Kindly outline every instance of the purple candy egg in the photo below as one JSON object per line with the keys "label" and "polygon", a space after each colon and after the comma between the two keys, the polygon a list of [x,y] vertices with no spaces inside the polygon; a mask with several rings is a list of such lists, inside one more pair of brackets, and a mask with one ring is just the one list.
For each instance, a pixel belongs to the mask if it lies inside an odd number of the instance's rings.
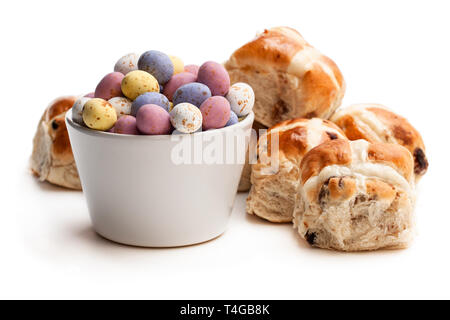
{"label": "purple candy egg", "polygon": [[132,116],[128,115],[124,115],[119,118],[115,124],[114,129],[114,133],[120,134],[124,134],[135,135],[139,134],[137,128],[136,122],[136,118]]}
{"label": "purple candy egg", "polygon": [[196,81],[196,77],[194,74],[187,72],[183,72],[173,76],[165,86],[163,93],[170,101],[172,101],[175,91],[180,87],[186,84],[191,83]]}
{"label": "purple candy egg", "polygon": [[95,90],[95,98],[100,98],[106,100],[108,100],[114,97],[123,96],[121,89],[121,84],[124,77],[123,73],[117,72],[113,72],[108,74],[100,81]]}
{"label": "purple candy egg", "polygon": [[85,97],[94,98],[95,96],[95,92],[90,92],[92,93],[89,93],[83,96]]}
{"label": "purple candy egg", "polygon": [[163,108],[157,105],[152,104],[148,104],[143,106],[138,110],[136,118],[137,126],[138,130],[143,134],[150,135],[168,134],[171,132],[172,128],[170,121],[170,116],[168,112]]}
{"label": "purple candy egg", "polygon": [[225,96],[229,90],[230,86],[230,78],[228,73],[226,69],[220,64],[212,61],[208,61],[199,68],[197,82],[207,85],[210,89],[213,96]]}
{"label": "purple candy egg", "polygon": [[203,117],[203,129],[207,130],[212,129],[216,129],[224,127],[227,123],[230,118],[230,113],[231,109],[228,100],[221,96],[213,96],[204,101],[200,107],[201,112]]}
{"label": "purple candy egg", "polygon": [[187,65],[184,67],[184,71],[187,72],[194,74],[196,78],[198,76],[199,66],[192,64],[189,65]]}

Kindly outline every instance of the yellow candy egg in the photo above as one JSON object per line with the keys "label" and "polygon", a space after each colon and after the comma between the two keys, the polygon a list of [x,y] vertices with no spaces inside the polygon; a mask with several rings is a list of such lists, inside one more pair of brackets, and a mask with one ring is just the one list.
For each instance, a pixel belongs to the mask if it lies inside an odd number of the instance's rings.
{"label": "yellow candy egg", "polygon": [[158,82],[152,75],[147,72],[140,70],[136,70],[128,73],[124,78],[121,85],[122,93],[127,97],[132,100],[134,100],[140,95],[147,92],[159,92],[160,90]]}
{"label": "yellow candy egg", "polygon": [[112,105],[105,100],[99,98],[95,98],[86,102],[83,109],[82,116],[84,122],[89,128],[97,130],[105,131],[111,129],[117,121],[117,115],[115,110]]}
{"label": "yellow candy egg", "polygon": [[175,56],[169,56],[173,64],[174,68],[174,74],[178,74],[179,73],[184,72],[184,65],[183,61],[179,58]]}

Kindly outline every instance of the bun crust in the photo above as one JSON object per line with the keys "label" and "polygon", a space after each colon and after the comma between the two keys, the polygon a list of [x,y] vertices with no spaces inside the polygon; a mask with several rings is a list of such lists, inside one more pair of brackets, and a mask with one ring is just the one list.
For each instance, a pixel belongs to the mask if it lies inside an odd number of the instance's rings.
{"label": "bun crust", "polygon": [[[247,201],[247,212],[273,222],[291,222],[300,175],[299,166],[304,155],[311,149],[317,145],[333,139],[345,139],[343,132],[330,121],[316,118],[312,119],[299,118],[285,121],[270,128],[266,134],[260,137],[258,142],[259,154],[259,162],[252,165],[252,171],[251,178],[252,186]],[[274,149],[272,149],[272,143],[274,143]],[[272,142],[277,137],[278,139]]]}
{"label": "bun crust", "polygon": [[333,140],[320,145],[306,154],[300,165],[302,176],[298,189],[293,222],[300,235],[312,245],[318,247],[346,251],[374,250],[384,248],[403,248],[408,246],[412,238],[414,225],[413,212],[415,198],[413,164],[413,157],[407,149],[399,145],[379,143],[372,144],[364,140],[349,141],[345,140]]}
{"label": "bun crust", "polygon": [[73,105],[76,99],[74,96],[65,96],[55,100],[48,106],[40,120],[33,142],[33,149],[30,161],[31,171],[38,177],[40,181],[47,181],[53,184],[72,189],[81,190],[81,185],[73,156],[68,134],[65,121],[65,114]]}
{"label": "bun crust", "polygon": [[245,82],[250,84],[255,91],[256,97],[254,109],[256,122],[257,121],[268,127],[272,126],[281,121],[300,117],[309,118],[317,117],[322,118],[329,118],[341,102],[345,91],[345,83],[340,71],[334,62],[307,43],[296,30],[286,27],[277,27],[263,32],[255,39],[235,51],[225,65],[230,75],[231,82]]}
{"label": "bun crust", "polygon": [[346,134],[350,140],[364,139],[372,143],[377,142],[398,144],[408,149],[414,157],[414,171],[417,180],[426,173],[428,166],[428,161],[425,152],[425,147],[420,133],[409,123],[407,119],[396,114],[381,105],[375,104],[357,104],[338,110],[333,116],[331,120],[337,124]]}
{"label": "bun crust", "polygon": [[331,142],[327,142],[322,146],[315,148],[309,152],[307,156],[303,159],[301,164],[302,172],[301,179],[304,184],[311,176],[316,175],[321,171],[324,167],[332,165],[346,165],[351,163],[351,150],[348,141],[341,139],[343,140],[338,140],[332,143]]}

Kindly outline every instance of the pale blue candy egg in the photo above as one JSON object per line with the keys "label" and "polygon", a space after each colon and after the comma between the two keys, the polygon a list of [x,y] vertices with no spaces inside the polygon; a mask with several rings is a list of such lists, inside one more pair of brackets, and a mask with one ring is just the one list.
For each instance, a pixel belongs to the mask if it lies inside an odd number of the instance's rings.
{"label": "pale blue candy egg", "polygon": [[236,112],[230,111],[230,118],[226,124],[225,126],[230,126],[235,124],[239,122],[239,120],[236,114],[234,113]]}
{"label": "pale blue candy egg", "polygon": [[173,101],[174,105],[181,103],[189,103],[194,105],[198,107],[207,99],[211,97],[211,92],[209,88],[205,85],[197,82],[193,82],[184,85],[178,88],[175,92],[173,96]]}
{"label": "pale blue candy egg", "polygon": [[172,61],[169,56],[159,51],[151,50],[146,52],[141,55],[138,61],[138,68],[149,73],[155,77],[160,84],[164,84],[168,82],[174,73],[174,67]]}
{"label": "pale blue candy egg", "polygon": [[131,115],[136,116],[138,111],[141,106],[148,104],[152,104],[157,105],[163,108],[167,111],[169,111],[170,102],[169,101],[166,96],[160,93],[156,92],[147,92],[137,97],[133,102],[131,106]]}

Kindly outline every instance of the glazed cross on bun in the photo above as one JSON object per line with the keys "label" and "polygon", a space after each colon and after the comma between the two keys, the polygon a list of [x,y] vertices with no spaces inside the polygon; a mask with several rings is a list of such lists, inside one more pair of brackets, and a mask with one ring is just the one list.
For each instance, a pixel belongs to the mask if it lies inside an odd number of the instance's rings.
{"label": "glazed cross on bun", "polygon": [[243,82],[250,84],[255,92],[256,98],[254,109],[255,120],[268,127],[272,126],[281,121],[300,117],[307,118],[329,118],[340,104],[345,92],[345,84],[342,74],[334,62],[309,44],[304,39],[296,30],[288,27],[278,27],[264,31],[251,41],[235,51],[225,65],[232,83]]}
{"label": "glazed cross on bun", "polygon": [[[252,186],[247,201],[247,212],[273,222],[291,222],[300,173],[299,168],[303,156],[310,150],[321,143],[335,139],[345,139],[344,133],[334,124],[330,121],[316,118],[310,119],[299,118],[297,119],[284,121],[270,128],[266,134],[259,138],[259,148],[264,148],[260,153],[259,162],[252,165]],[[276,133],[278,140],[278,148],[272,149],[272,139]]]}
{"label": "glazed cross on bun", "polygon": [[47,107],[39,123],[33,142],[33,149],[30,163],[32,172],[42,181],[47,181],[53,184],[68,188],[80,190],[81,186],[69,139],[65,121],[65,117],[66,111],[72,107],[76,99],[74,96],[65,96],[56,99]]}
{"label": "glazed cross on bun", "polygon": [[364,140],[349,141],[341,139],[327,142],[313,149],[305,155],[300,166],[301,174],[297,200],[294,212],[294,226],[302,237],[310,244],[317,247],[347,251],[374,250],[384,248],[405,248],[410,243],[413,233],[413,209],[415,200],[414,183],[414,163],[411,153],[405,148],[396,144],[370,143]]}
{"label": "glazed cross on bun", "polygon": [[342,129],[350,140],[364,139],[370,142],[381,142],[398,144],[404,146],[410,151],[414,158],[414,172],[417,180],[426,173],[428,166],[428,161],[425,152],[425,147],[421,135],[405,118],[398,115],[379,104],[357,104],[338,110],[331,119],[334,122]]}

